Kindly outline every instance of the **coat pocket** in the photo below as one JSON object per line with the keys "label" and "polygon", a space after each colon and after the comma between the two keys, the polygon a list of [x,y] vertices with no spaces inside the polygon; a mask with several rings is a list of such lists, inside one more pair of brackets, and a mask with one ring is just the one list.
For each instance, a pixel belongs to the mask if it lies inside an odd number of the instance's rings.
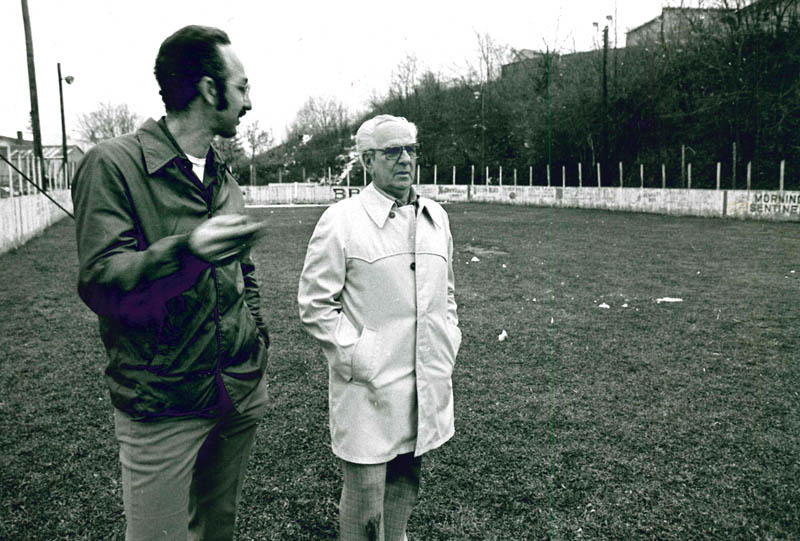
{"label": "coat pocket", "polygon": [[364,327],[360,333],[344,313],[340,313],[339,320],[335,333],[336,353],[332,368],[347,382],[367,383],[374,378],[376,361],[374,353],[375,331]]}
{"label": "coat pocket", "polygon": [[462,331],[459,327],[448,322],[447,327],[453,349],[453,361],[455,364],[455,359],[459,351],[462,340]]}
{"label": "coat pocket", "polygon": [[351,366],[353,382],[358,383],[368,383],[375,378],[377,361],[374,349],[376,336],[376,331],[365,327],[362,331],[361,335],[355,346],[351,361]]}

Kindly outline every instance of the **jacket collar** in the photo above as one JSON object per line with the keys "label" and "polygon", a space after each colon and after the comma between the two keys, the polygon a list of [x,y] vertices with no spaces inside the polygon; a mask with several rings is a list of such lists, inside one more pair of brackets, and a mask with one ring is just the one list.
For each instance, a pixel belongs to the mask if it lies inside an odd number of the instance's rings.
{"label": "jacket collar", "polygon": [[[360,194],[360,200],[363,207],[370,217],[379,228],[383,227],[392,209],[397,207],[396,202],[391,198],[383,194],[371,183],[367,187],[362,190]],[[417,203],[419,206],[419,212],[424,215],[437,227],[442,226],[434,216],[430,209],[430,201],[417,195],[412,186],[412,197],[417,197]]]}
{"label": "jacket collar", "polygon": [[[150,117],[137,131],[137,136],[142,146],[146,170],[150,176],[178,158],[189,161],[185,154],[167,128],[165,117],[161,117],[157,122]],[[219,177],[220,169],[224,169],[225,165],[216,149],[212,145],[206,158],[211,159]]]}

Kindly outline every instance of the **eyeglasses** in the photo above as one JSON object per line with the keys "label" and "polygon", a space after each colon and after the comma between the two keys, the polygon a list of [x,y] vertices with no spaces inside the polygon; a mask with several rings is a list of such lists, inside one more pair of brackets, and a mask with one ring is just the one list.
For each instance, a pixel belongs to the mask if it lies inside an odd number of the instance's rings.
{"label": "eyeglasses", "polygon": [[418,152],[418,145],[413,145],[395,146],[382,149],[376,149],[383,154],[384,159],[391,161],[398,161],[404,151],[407,153],[410,159],[416,159]]}
{"label": "eyeglasses", "polygon": [[243,83],[245,84],[238,85],[234,85],[243,95],[245,98],[249,97],[250,85],[249,83]]}

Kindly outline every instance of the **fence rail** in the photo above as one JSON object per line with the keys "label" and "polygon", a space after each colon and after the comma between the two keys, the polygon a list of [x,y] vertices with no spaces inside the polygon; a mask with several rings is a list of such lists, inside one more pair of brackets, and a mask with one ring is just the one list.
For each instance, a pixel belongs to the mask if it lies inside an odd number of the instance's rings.
{"label": "fence rail", "polygon": [[[684,162],[655,163],[647,162],[628,163],[618,162],[603,164],[596,162],[589,164],[579,163],[559,163],[539,168],[528,166],[520,169],[504,166],[450,166],[418,164],[416,177],[420,184],[447,184],[585,187],[638,187],[649,188],[759,190],[800,190],[800,177],[795,170],[791,170],[786,160],[780,160],[761,171],[757,179],[753,162],[739,163],[734,166],[729,162],[700,163]],[[286,169],[270,174],[262,173],[259,177],[260,185],[265,185],[297,182],[304,183],[323,181],[329,184],[338,184],[348,186],[364,186],[367,182],[366,173],[359,167],[338,174],[329,167],[324,171],[308,175],[305,168]],[[242,180],[248,185],[246,175]],[[737,169],[742,169],[737,178]]]}

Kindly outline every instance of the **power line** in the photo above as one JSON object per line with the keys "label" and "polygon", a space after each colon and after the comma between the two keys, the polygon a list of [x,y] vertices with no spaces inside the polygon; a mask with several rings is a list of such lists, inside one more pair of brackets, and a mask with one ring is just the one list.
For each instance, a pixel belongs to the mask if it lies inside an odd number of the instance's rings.
{"label": "power line", "polygon": [[[32,185],[41,193],[74,220],[74,215],[71,213],[55,200],[43,189],[26,175],[4,156],[0,153],[0,158],[5,162],[12,168],[25,180]],[[13,191],[13,185],[9,184],[12,191]]]}

